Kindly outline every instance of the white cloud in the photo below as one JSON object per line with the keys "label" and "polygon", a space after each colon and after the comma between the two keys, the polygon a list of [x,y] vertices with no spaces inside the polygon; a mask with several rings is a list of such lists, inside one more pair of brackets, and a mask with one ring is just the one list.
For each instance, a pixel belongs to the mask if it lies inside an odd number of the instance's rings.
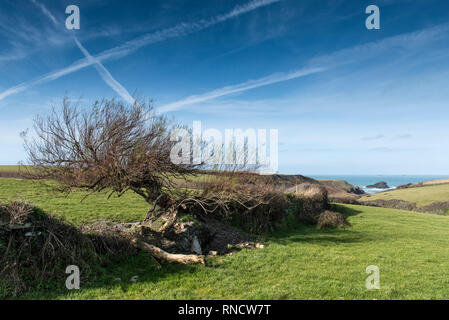
{"label": "white cloud", "polygon": [[386,137],[382,134],[379,134],[375,136],[371,136],[363,137],[362,140],[364,141],[368,141],[379,140],[384,138]]}

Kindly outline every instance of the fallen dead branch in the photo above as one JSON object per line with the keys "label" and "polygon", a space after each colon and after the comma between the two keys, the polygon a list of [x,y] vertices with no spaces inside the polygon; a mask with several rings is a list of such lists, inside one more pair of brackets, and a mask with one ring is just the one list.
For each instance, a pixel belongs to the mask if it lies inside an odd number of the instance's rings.
{"label": "fallen dead branch", "polygon": [[136,238],[135,238],[130,241],[134,245],[138,248],[150,254],[154,257],[158,259],[173,263],[178,263],[187,265],[188,264],[196,264],[200,263],[205,265],[205,259],[203,255],[195,255],[191,254],[187,255],[183,254],[172,254],[165,251],[160,248],[150,244],[142,241]]}

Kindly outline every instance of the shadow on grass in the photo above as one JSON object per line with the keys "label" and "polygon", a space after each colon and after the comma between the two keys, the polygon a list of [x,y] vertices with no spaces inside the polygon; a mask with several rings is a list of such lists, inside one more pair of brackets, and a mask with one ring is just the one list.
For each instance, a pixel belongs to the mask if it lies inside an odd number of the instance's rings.
{"label": "shadow on grass", "polygon": [[331,210],[342,213],[346,218],[360,214],[362,211],[351,208],[341,204],[333,203],[335,204],[331,204]]}
{"label": "shadow on grass", "polygon": [[[355,230],[351,227],[343,228],[322,228],[322,229],[315,225],[307,225],[297,221],[291,223],[286,227],[276,230],[266,237],[269,242],[283,245],[287,245],[291,243],[305,242],[315,244],[319,244],[325,246],[332,246],[340,244],[377,241],[378,237],[361,231]],[[339,204],[332,204],[330,209],[333,211],[339,212],[347,217],[355,216],[361,213],[362,211]]]}
{"label": "shadow on grass", "polygon": [[[162,269],[149,254],[136,250],[126,238],[116,237],[113,232],[103,232],[107,226],[101,226],[91,232],[88,229],[89,235],[83,234],[82,230],[61,218],[55,218],[47,214],[45,210],[34,206],[33,211],[34,223],[45,232],[56,232],[55,238],[66,239],[63,247],[69,256],[61,256],[61,260],[57,260],[58,255],[54,256],[52,268],[53,272],[43,280],[32,281],[25,267],[20,266],[26,286],[30,288],[23,295],[15,298],[24,299],[55,299],[62,298],[66,299],[75,298],[80,291],[76,290],[69,291],[64,284],[69,274],[65,274],[66,266],[71,265],[78,266],[80,271],[81,289],[103,289],[107,290],[113,288],[117,291],[126,292],[134,283],[131,279],[137,275],[139,282],[155,283],[175,274],[180,276],[184,273],[190,273],[200,270],[202,266],[189,265],[184,266],[162,262]],[[12,298],[8,288],[3,289],[2,283],[0,283],[0,299]],[[31,253],[39,260],[40,252]],[[35,241],[37,247],[43,241]],[[94,247],[97,253],[91,253]],[[53,230],[60,231],[61,235]],[[55,254],[61,254],[60,250]],[[81,241],[86,238],[86,242]],[[52,228],[48,229],[50,224]]]}
{"label": "shadow on grass", "polygon": [[[79,294],[83,294],[83,291],[99,289],[108,291],[113,289],[117,294],[117,291],[125,294],[135,284],[131,279],[137,275],[136,283],[156,283],[164,280],[170,277],[174,274],[178,277],[182,277],[183,274],[194,273],[205,267],[201,265],[179,265],[166,263],[162,263],[162,268],[158,269],[156,264],[152,258],[146,253],[141,252],[135,256],[131,256],[120,262],[114,263],[104,267],[94,266],[94,275],[87,279],[81,279],[80,284],[80,290],[68,290],[64,283],[52,284],[46,284],[46,288],[36,289],[31,290],[23,296],[18,298],[23,299],[76,299]],[[92,291],[92,298],[95,299],[99,297]],[[83,295],[83,298],[89,299],[89,296]]]}

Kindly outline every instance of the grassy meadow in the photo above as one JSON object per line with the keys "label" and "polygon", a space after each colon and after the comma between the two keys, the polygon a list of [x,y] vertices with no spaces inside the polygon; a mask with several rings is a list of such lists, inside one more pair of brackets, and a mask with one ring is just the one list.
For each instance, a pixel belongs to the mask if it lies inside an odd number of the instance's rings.
{"label": "grassy meadow", "polygon": [[113,196],[109,199],[107,193],[93,194],[86,198],[84,192],[74,192],[68,195],[53,192],[51,185],[44,184],[40,182],[20,179],[8,178],[0,178],[0,203],[17,200],[28,202],[42,209],[46,212],[58,217],[62,217],[67,221],[76,225],[93,222],[104,219],[116,222],[131,222],[143,220],[148,210],[148,206],[142,198],[130,192],[119,198]]}
{"label": "grassy meadow", "polygon": [[0,173],[17,173],[19,170],[19,166],[7,165],[0,165]]}
{"label": "grassy meadow", "polygon": [[428,205],[435,202],[442,202],[449,201],[449,184],[440,184],[436,185],[430,185],[421,187],[393,190],[365,196],[360,198],[360,202],[379,199],[389,200],[393,199],[402,200],[415,203],[419,206],[423,206]]}
{"label": "grassy meadow", "polygon": [[[448,217],[381,208],[347,205],[337,205],[336,209],[348,216],[352,227],[345,229],[321,230],[316,227],[296,223],[263,237],[264,249],[256,250],[242,250],[227,256],[208,258],[208,266],[187,266],[164,264],[161,270],[157,269],[151,257],[143,253],[119,264],[100,269],[97,276],[81,283],[81,290],[68,291],[62,283],[54,283],[32,291],[22,298],[37,299],[445,299],[449,298],[449,277],[449,221]],[[106,199],[106,195],[95,195],[80,203],[84,193],[74,193],[68,196],[55,195],[47,188],[35,182],[16,179],[0,179],[0,201],[19,199],[31,202],[49,213],[62,217],[75,224],[103,219],[118,221],[137,221],[143,217],[147,208],[146,203],[129,193],[121,198]],[[365,286],[365,268],[373,264],[380,268],[380,290],[367,290]],[[129,280],[135,275],[140,276],[135,284]]]}

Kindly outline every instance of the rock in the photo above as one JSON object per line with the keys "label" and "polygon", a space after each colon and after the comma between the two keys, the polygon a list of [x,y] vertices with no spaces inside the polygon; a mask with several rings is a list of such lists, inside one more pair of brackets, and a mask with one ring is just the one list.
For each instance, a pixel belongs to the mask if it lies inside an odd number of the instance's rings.
{"label": "rock", "polygon": [[218,254],[218,252],[216,251],[209,251],[209,254],[207,255],[212,256],[217,256]]}
{"label": "rock", "polygon": [[358,186],[354,186],[353,188],[348,191],[348,193],[350,193],[358,195],[364,195],[365,193],[365,191],[359,187]]}
{"label": "rock", "polygon": [[136,275],[132,277],[131,277],[130,281],[133,282],[137,282],[137,281],[139,277]]}
{"label": "rock", "polygon": [[386,182],[380,181],[382,182],[374,183],[376,184],[365,186],[368,188],[385,189],[389,189],[389,187]]}
{"label": "rock", "polygon": [[264,245],[259,243],[257,243],[256,246],[257,249],[263,249],[264,247]]}
{"label": "rock", "polygon": [[192,252],[193,252],[199,255],[202,255],[202,250],[199,242],[197,236],[194,236],[193,241],[192,239],[192,244],[191,248]]}

